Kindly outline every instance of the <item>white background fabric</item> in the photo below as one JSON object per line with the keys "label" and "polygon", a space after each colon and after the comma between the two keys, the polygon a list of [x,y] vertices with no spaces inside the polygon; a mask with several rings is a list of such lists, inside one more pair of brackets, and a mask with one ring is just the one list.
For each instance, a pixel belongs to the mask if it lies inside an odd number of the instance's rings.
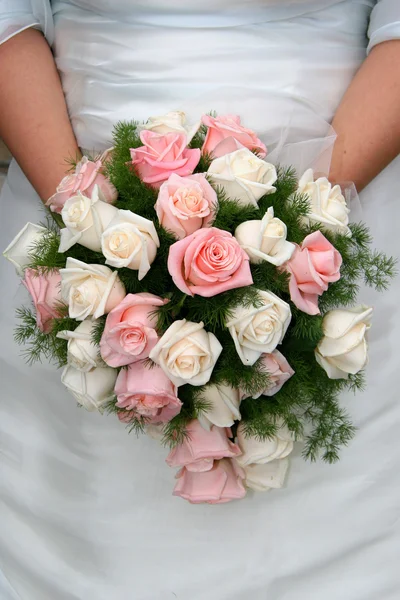
{"label": "white background fabric", "polygon": [[[12,339],[13,309],[26,299],[10,264],[1,260],[0,329],[1,416],[0,558],[3,574],[2,600],[216,600],[338,600],[397,600],[400,587],[398,564],[399,541],[400,449],[397,438],[400,424],[397,385],[399,323],[398,316],[399,279],[386,296],[364,291],[360,299],[376,307],[366,394],[342,398],[360,431],[337,465],[309,464],[301,459],[301,447],[296,450],[286,488],[269,494],[249,494],[245,501],[219,506],[192,506],[172,496],[173,472],[164,462],[166,451],[151,439],[130,437],[115,418],[85,413],[61,387],[60,373],[47,364],[28,369]],[[368,20],[373,3],[350,0],[338,3],[314,2],[312,12],[294,14],[292,3],[287,5],[287,18],[272,22],[267,17],[275,5],[255,0],[244,4],[238,1],[214,0],[196,8],[197,28],[186,0],[140,2],[87,0],[53,3],[56,55],[75,132],[82,147],[101,149],[109,145],[112,123],[121,118],[142,118],[171,109],[186,108],[194,118],[202,110],[237,110],[245,124],[260,131],[272,149],[289,126],[289,142],[323,134],[341,97],[366,53]],[[361,196],[365,220],[371,225],[377,247],[398,255],[399,192],[397,160]],[[3,248],[27,220],[37,222],[42,216],[38,199],[15,163],[1,197],[0,237]]]}
{"label": "white background fabric", "polygon": [[[54,37],[51,0],[0,0],[0,44],[28,26],[36,26],[42,29],[50,43],[53,43]],[[368,46],[368,51],[375,45],[384,41],[400,37],[399,28],[400,21],[398,0],[363,0],[370,6],[376,5],[372,13],[369,32],[370,42]],[[302,14],[308,13],[323,6],[327,7],[344,0],[287,0],[283,2],[279,0],[265,0],[261,5],[263,20],[287,19]],[[252,14],[252,23],[260,14],[253,9],[261,6],[259,0],[248,0],[239,4],[242,8],[240,16]],[[98,11],[111,8],[118,10],[115,2],[110,0],[103,2],[89,1],[84,7]],[[156,1],[152,6],[153,12],[165,13],[164,4]],[[127,14],[132,13],[132,3],[128,0],[124,4]],[[135,2],[135,9],[149,6],[148,2]],[[195,10],[197,27],[201,11]],[[231,18],[237,18],[237,8],[235,14],[231,14]],[[215,4],[211,1],[210,6],[214,8]],[[190,10],[191,4],[184,7]]]}

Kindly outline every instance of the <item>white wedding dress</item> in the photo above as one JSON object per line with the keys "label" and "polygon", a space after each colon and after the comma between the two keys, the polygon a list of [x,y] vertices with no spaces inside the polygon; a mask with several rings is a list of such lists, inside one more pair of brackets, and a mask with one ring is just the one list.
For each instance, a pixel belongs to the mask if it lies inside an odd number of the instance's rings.
{"label": "white wedding dress", "polygon": [[[383,296],[363,289],[360,300],[377,308],[371,334],[367,392],[342,398],[359,430],[353,442],[342,453],[342,461],[333,466],[303,462],[300,448],[295,452],[285,488],[266,494],[249,494],[244,501],[219,506],[191,505],[171,495],[175,475],[165,463],[166,450],[151,439],[129,435],[115,418],[85,412],[61,386],[60,373],[48,365],[26,366],[13,339],[14,309],[26,299],[11,265],[0,260],[1,491],[0,498],[0,600],[395,600],[399,598],[400,507],[400,404],[398,400],[399,278]],[[41,27],[52,44],[78,143],[84,148],[101,150],[110,146],[112,124],[120,119],[141,119],[178,108],[186,110],[193,119],[203,111],[236,112],[288,161],[280,142],[295,142],[301,168],[311,160],[300,141],[323,136],[338,104],[366,53],[368,26],[371,45],[400,36],[400,0],[287,0],[54,0],[51,4],[46,0],[0,0],[0,36],[5,40],[27,26]],[[363,217],[370,225],[378,248],[397,255],[400,215],[399,164],[397,160],[360,195]],[[43,218],[38,198],[14,162],[1,196],[0,238],[3,249],[26,222]]]}

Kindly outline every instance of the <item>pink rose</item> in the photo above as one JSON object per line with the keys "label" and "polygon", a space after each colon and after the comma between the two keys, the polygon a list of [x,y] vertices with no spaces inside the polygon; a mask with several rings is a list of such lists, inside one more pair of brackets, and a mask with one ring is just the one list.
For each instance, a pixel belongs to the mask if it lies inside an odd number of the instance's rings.
{"label": "pink rose", "polygon": [[105,327],[100,343],[100,352],[103,359],[109,366],[116,368],[147,358],[159,339],[155,329],[157,318],[153,312],[168,301],[147,292],[137,294],[128,294],[107,316]]}
{"label": "pink rose", "polygon": [[60,213],[66,201],[80,191],[84,196],[91,197],[95,185],[99,186],[102,201],[109,203],[113,203],[117,199],[118,193],[114,186],[101,172],[103,164],[101,160],[94,162],[84,156],[78,163],[74,173],[66,176],[61,182],[57,188],[56,193],[50,197],[46,204],[52,212]]}
{"label": "pink rose", "polygon": [[144,146],[137,148],[130,149],[132,162],[143,182],[157,188],[174,173],[183,177],[192,174],[200,159],[201,154],[199,149],[191,149],[187,148],[187,138],[185,134],[173,133],[160,134],[147,130],[143,130],[140,134],[140,138]]}
{"label": "pink rose", "polygon": [[243,480],[245,476],[244,470],[234,460],[226,458],[215,462],[212,468],[207,471],[197,472],[191,471],[184,467],[178,472],[177,477],[178,481],[173,492],[173,496],[179,496],[194,504],[202,503],[215,504],[225,503],[234,500],[243,498],[247,493],[243,485]]}
{"label": "pink rose", "polygon": [[142,361],[128,365],[127,369],[122,369],[117,378],[115,389],[117,400],[116,406],[131,413],[130,417],[145,418],[148,423],[152,424],[171,421],[180,411],[182,404],[177,397],[177,389],[157,365],[147,369]]}
{"label": "pink rose", "polygon": [[311,315],[319,314],[318,301],[318,296],[328,289],[328,283],[338,281],[340,277],[340,269],[342,262],[342,258],[340,254],[321,232],[317,231],[307,236],[303,241],[301,246],[297,246],[291,259],[285,264],[285,270],[290,273],[289,289],[292,302],[302,311]]}
{"label": "pink rose", "polygon": [[202,118],[202,123],[208,127],[207,133],[204,144],[202,148],[203,153],[212,154],[213,158],[217,158],[235,151],[244,147],[257,152],[262,159],[267,155],[267,148],[251,129],[248,129],[241,125],[240,117],[236,115],[223,115],[215,118],[205,114]]}
{"label": "pink rose", "polygon": [[52,320],[59,317],[58,306],[62,302],[61,295],[61,277],[58,270],[47,273],[40,273],[33,269],[25,269],[25,276],[22,282],[31,295],[36,311],[36,320],[38,328],[46,334],[52,329]]}
{"label": "pink rose", "polygon": [[213,466],[214,460],[218,460],[224,458],[231,458],[241,454],[239,447],[228,439],[227,431],[231,434],[229,429],[212,426],[209,431],[203,428],[198,420],[193,420],[188,425],[186,429],[187,435],[183,443],[173,448],[166,460],[167,464],[171,467],[185,467],[190,471],[209,471]]}
{"label": "pink rose", "polygon": [[123,423],[129,424],[130,423],[134,420],[135,420],[137,416],[135,412],[133,411],[126,410],[122,410],[117,413],[117,415],[118,419]]}
{"label": "pink rose", "polygon": [[195,174],[184,178],[173,173],[161,186],[155,207],[160,224],[166,229],[174,233],[180,240],[201,228],[210,226],[215,214],[215,209],[218,202],[216,193],[203,174]]}
{"label": "pink rose", "polygon": [[247,286],[253,283],[249,262],[249,257],[230,233],[216,228],[199,229],[191,235],[171,245],[168,260],[168,270],[171,275],[176,286],[183,292],[192,296],[196,294],[205,297],[210,297],[231,289]]}
{"label": "pink rose", "polygon": [[272,396],[280,390],[286,381],[295,374],[294,370],[291,367],[284,356],[279,351],[275,350],[271,353],[262,354],[261,357],[262,364],[269,375],[269,381],[267,387],[262,391],[256,395],[252,396],[255,399],[259,398],[261,395]]}

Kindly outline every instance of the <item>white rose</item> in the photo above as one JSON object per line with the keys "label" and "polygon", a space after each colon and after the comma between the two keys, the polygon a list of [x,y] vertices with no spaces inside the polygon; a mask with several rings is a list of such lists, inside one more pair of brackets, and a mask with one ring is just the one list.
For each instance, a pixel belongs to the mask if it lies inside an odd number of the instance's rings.
{"label": "white rose", "polygon": [[349,220],[349,209],[346,202],[339,185],[332,186],[327,177],[321,177],[314,181],[313,169],[308,169],[300,179],[298,189],[299,192],[308,196],[310,203],[311,212],[305,218],[305,222],[314,222],[321,223],[325,229],[351,236],[351,232],[348,226]]}
{"label": "white rose", "polygon": [[239,408],[241,400],[239,390],[226,385],[211,385],[207,386],[202,394],[202,398],[209,404],[209,409],[198,415],[198,419],[204,429],[210,430],[212,425],[219,427],[231,427],[235,421],[240,420],[241,416]]}
{"label": "white rose", "polygon": [[209,167],[208,172],[212,179],[214,184],[222,187],[229,199],[237,199],[241,205],[252,205],[257,208],[259,199],[266,194],[271,194],[277,190],[273,185],[277,179],[277,173],[274,165],[268,163],[254,155],[248,148],[243,148],[214,160]]}
{"label": "white rose", "polygon": [[238,354],[243,364],[252,366],[263,353],[271,353],[282,341],[291,320],[290,305],[271,292],[257,290],[262,305],[258,307],[248,307],[238,306],[234,311],[231,319],[226,324],[233,339]]}
{"label": "white rose", "polygon": [[204,331],[204,323],[195,323],[182,320],[175,322],[170,326],[150,353],[150,358],[160,366],[171,381],[177,386],[188,384],[195,386],[205,385],[209,380],[214,367],[222,350],[222,346],[214,334]]}
{"label": "white rose", "polygon": [[113,271],[104,265],[88,264],[78,260],[68,257],[65,268],[60,269],[61,281],[61,294],[62,298],[69,308],[69,316],[81,321],[92,315],[95,319],[109,312],[118,304],[123,300],[126,294],[125,289],[121,281],[119,280],[117,271]]}
{"label": "white rose", "polygon": [[89,411],[99,410],[101,412],[104,405],[114,397],[114,388],[118,372],[117,370],[107,367],[94,369],[88,372],[84,372],[67,365],[64,370],[61,377],[61,381],[71,394],[76,398],[77,402]]}
{"label": "white rose", "polygon": [[245,486],[255,491],[268,491],[272,489],[277,489],[283,486],[289,465],[289,461],[286,457],[263,464],[251,464],[244,467],[245,477]]}
{"label": "white rose", "polygon": [[117,214],[103,233],[101,242],[102,252],[106,259],[106,263],[118,268],[127,267],[134,270],[138,270],[138,279],[140,280],[145,276],[156,256],[157,250],[160,244],[158,236],[153,222],[129,211],[125,210],[118,210]]}
{"label": "white rose", "polygon": [[33,250],[35,245],[42,237],[46,233],[47,229],[32,223],[28,222],[7,247],[3,252],[3,256],[13,264],[19,276],[23,277],[25,268],[30,264],[31,258],[29,252]]}
{"label": "white rose", "polygon": [[66,227],[61,229],[60,234],[60,241],[59,252],[65,252],[76,243],[97,252],[101,251],[101,237],[103,232],[110,222],[118,212],[117,208],[101,200],[101,192],[98,186],[95,184],[91,198],[85,196],[79,191],[73,196],[66,201],[61,211],[61,216]]}
{"label": "white rose", "polygon": [[240,447],[242,454],[236,458],[237,462],[243,467],[252,464],[265,464],[277,459],[281,459],[285,458],[292,452],[294,444],[294,437],[286,426],[279,423],[279,427],[277,431],[276,435],[263,441],[251,436],[245,437],[243,425],[240,424],[237,431],[237,437],[236,442]]}
{"label": "white rose", "polygon": [[295,245],[286,241],[287,231],[286,225],[279,219],[274,217],[274,209],[269,207],[262,220],[257,220],[247,221],[241,224],[236,228],[235,237],[241,246],[246,252],[250,258],[250,262],[256,264],[265,261],[269,262],[276,266],[280,266],[290,259],[295,249]]}
{"label": "white rose", "polygon": [[57,334],[58,338],[68,340],[67,355],[67,360],[68,364],[76,369],[87,372],[97,367],[106,366],[100,357],[99,346],[92,343],[92,336],[93,330],[97,323],[97,320],[86,319],[80,323],[78,327],[73,331],[62,331]]}
{"label": "white rose", "polygon": [[163,115],[151,117],[148,120],[141,128],[147,130],[163,135],[170,132],[182,133],[186,135],[188,144],[199,129],[200,123],[199,122],[192,126],[188,127],[186,124],[186,116],[184,112],[180,111],[172,111]]}
{"label": "white rose", "polygon": [[347,379],[349,374],[355,374],[364,368],[368,361],[368,347],[366,339],[366,334],[370,327],[373,308],[361,306],[350,309],[338,309],[327,312],[323,320],[323,330],[324,336],[320,341],[315,351],[316,360],[326,372],[330,379]]}

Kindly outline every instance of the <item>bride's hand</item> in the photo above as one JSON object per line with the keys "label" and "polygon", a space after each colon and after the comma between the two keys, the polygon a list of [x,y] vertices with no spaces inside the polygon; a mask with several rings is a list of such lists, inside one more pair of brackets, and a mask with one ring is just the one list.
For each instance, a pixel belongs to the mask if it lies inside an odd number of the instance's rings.
{"label": "bride's hand", "polygon": [[381,43],[374,47],[356,75],[343,98],[332,124],[338,136],[333,153],[330,176],[330,181],[354,181],[358,192],[362,189],[400,153],[400,39]]}
{"label": "bride's hand", "polygon": [[69,119],[60,80],[51,51],[42,33],[34,29],[27,29],[16,35],[0,46],[0,135],[44,202],[55,192],[56,187],[65,174],[67,167],[65,161],[68,157],[74,158],[79,157],[79,149]]}

